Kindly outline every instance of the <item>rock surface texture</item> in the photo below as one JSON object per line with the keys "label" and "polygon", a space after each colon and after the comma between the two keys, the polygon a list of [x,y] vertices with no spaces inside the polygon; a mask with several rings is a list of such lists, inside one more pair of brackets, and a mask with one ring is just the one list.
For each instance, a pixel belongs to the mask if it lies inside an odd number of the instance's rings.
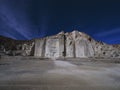
{"label": "rock surface texture", "polygon": [[84,33],[77,31],[72,31],[74,32],[67,33],[61,32],[56,35],[51,36],[38,39],[28,40],[24,41],[20,40],[16,40],[8,38],[1,36],[0,37],[0,55],[20,56],[32,56],[46,58],[65,58],[63,57],[70,58],[76,58],[99,57],[103,57],[107,58],[110,57],[119,58],[120,56],[120,45],[109,45],[105,43],[96,41],[93,39],[88,35]]}

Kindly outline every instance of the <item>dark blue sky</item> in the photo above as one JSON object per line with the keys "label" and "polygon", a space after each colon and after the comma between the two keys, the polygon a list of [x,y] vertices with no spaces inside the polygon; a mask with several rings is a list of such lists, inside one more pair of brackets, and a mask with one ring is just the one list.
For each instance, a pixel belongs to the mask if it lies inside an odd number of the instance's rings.
{"label": "dark blue sky", "polygon": [[106,42],[111,44],[120,43],[120,1],[118,0],[117,2],[113,1],[103,0],[105,1],[99,0],[93,0],[95,1],[87,0],[0,0],[0,35],[2,35],[16,39],[20,40],[21,39],[29,39],[47,36],[50,35],[56,34],[62,30],[66,32],[70,32],[75,29],[80,30],[78,31],[84,32],[88,34],[97,40]]}

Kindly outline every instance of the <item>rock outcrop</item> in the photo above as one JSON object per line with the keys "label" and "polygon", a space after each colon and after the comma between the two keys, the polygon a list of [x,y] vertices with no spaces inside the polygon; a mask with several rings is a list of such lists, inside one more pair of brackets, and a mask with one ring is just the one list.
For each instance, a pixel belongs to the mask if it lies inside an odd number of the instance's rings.
{"label": "rock outcrop", "polygon": [[88,35],[84,33],[77,31],[72,31],[74,32],[67,33],[61,32],[56,35],[46,37],[37,39],[23,41],[21,40],[16,40],[8,38],[1,36],[0,39],[0,55],[4,55],[17,56],[17,55],[22,56],[31,56],[47,58],[53,58],[68,57],[72,58],[93,57],[120,57],[120,45],[111,45],[101,42],[96,41]]}
{"label": "rock outcrop", "polygon": [[9,38],[1,36],[0,37],[0,55],[4,55],[15,56],[19,56],[17,55],[22,56],[33,56],[34,54],[34,40],[24,40],[26,41],[20,40],[16,40]]}

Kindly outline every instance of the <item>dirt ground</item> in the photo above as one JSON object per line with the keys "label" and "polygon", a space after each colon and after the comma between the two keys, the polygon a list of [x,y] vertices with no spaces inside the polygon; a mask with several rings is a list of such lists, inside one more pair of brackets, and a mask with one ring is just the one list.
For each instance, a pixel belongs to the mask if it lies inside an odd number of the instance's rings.
{"label": "dirt ground", "polygon": [[120,90],[120,64],[118,63],[97,62],[89,61],[89,59],[69,60],[65,60],[61,59],[57,60],[53,59],[48,59],[42,60],[44,59],[26,58],[21,58],[17,57],[19,58],[6,58],[8,59],[2,58],[0,60],[0,90]]}

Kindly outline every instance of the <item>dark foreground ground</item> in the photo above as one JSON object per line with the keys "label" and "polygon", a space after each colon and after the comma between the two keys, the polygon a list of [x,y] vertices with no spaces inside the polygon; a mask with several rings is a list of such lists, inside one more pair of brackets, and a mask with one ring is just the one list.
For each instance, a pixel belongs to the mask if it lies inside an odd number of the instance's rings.
{"label": "dark foreground ground", "polygon": [[76,59],[69,59],[65,60],[61,59],[57,60],[53,59],[50,60],[46,59],[45,60],[32,58],[10,57],[7,58],[1,58],[0,61],[0,90],[120,90],[120,64],[118,63],[104,62],[94,61],[90,61],[90,59],[80,59],[74,60]]}

